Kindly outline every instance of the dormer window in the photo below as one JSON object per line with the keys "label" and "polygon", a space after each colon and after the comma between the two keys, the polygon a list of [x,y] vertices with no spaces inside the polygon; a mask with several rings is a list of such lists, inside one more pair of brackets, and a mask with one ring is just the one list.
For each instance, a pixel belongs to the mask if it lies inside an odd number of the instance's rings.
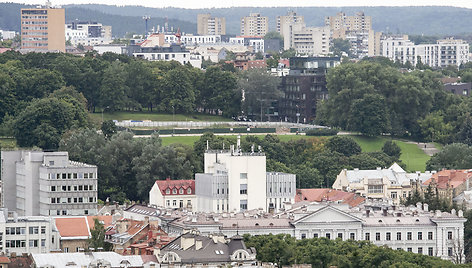
{"label": "dormer window", "polygon": [[168,187],[166,190],[166,194],[170,194],[170,189]]}
{"label": "dormer window", "polygon": [[172,191],[172,194],[177,194],[177,189],[175,187]]}
{"label": "dormer window", "polygon": [[191,188],[188,188],[187,190],[187,194],[191,194]]}
{"label": "dormer window", "polygon": [[179,190],[179,194],[183,194],[184,192],[183,188],[180,188]]}

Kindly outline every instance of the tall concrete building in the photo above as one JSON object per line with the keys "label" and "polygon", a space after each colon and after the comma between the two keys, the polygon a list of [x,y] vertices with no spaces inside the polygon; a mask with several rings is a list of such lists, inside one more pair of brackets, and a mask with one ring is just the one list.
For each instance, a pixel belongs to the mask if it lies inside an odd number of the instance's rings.
{"label": "tall concrete building", "polygon": [[65,8],[55,8],[49,5],[39,8],[29,8],[21,9],[21,48],[23,49],[37,51],[54,51],[65,52]]}
{"label": "tall concrete building", "polygon": [[268,30],[268,17],[261,16],[259,13],[250,13],[250,15],[245,17],[241,18],[241,36],[264,36],[267,34]]}
{"label": "tall concrete building", "polygon": [[21,216],[79,215],[95,214],[97,210],[97,166],[70,161],[67,152],[22,151],[1,151],[2,206],[16,212]]}
{"label": "tall concrete building", "polygon": [[224,17],[212,17],[211,14],[198,14],[197,17],[197,31],[198,35],[225,35],[226,33],[226,21]]}
{"label": "tall concrete building", "polygon": [[359,12],[352,16],[347,16],[342,11],[334,16],[329,16],[325,18],[325,25],[330,27],[332,34],[332,38],[340,38],[344,39],[347,32],[351,31],[366,32],[372,30],[372,16],[365,16],[364,12]]}
{"label": "tall concrete building", "polygon": [[304,28],[305,26],[304,17],[299,15],[293,11],[289,11],[286,16],[278,16],[277,19],[277,31],[281,34],[284,39],[284,50],[287,50],[291,48],[292,40],[292,32],[294,31],[298,31]]}
{"label": "tall concrete building", "polygon": [[300,29],[294,30],[292,33],[291,42],[292,40],[291,46],[298,54],[302,54],[306,55],[313,56],[325,55],[329,53],[330,33],[329,27],[305,27]]}
{"label": "tall concrete building", "polygon": [[68,41],[70,41],[73,46],[81,45],[94,46],[92,45],[108,44],[112,42],[112,26],[106,26],[101,24],[97,22],[79,21],[74,21],[66,24],[65,34]]}

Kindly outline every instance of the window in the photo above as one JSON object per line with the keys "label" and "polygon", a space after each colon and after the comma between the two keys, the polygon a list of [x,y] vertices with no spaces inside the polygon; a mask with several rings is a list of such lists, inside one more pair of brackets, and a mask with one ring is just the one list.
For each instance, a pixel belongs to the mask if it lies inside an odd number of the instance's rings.
{"label": "window", "polygon": [[453,235],[452,231],[448,231],[448,240],[452,240],[453,239]]}
{"label": "window", "polygon": [[423,248],[422,247],[418,247],[418,252],[416,253],[420,254],[423,254]]}
{"label": "window", "polygon": [[56,186],[51,186],[51,191],[54,191],[52,192],[56,191]]}
{"label": "window", "polygon": [[326,233],[325,237],[328,239],[330,239],[331,238],[330,233]]}
{"label": "window", "polygon": [[306,238],[306,234],[304,233],[302,233],[301,236],[302,239],[305,239]]}
{"label": "window", "polygon": [[422,240],[422,236],[423,238],[422,233],[422,232],[418,232],[418,240]]}
{"label": "window", "polygon": [[240,210],[245,211],[243,210],[247,210],[247,200],[240,200]]}
{"label": "window", "polygon": [[66,210],[62,210],[62,215],[67,215],[67,211]]}
{"label": "window", "polygon": [[240,173],[240,179],[247,179],[247,173]]}
{"label": "window", "polygon": [[38,247],[38,240],[29,240],[29,247]]}
{"label": "window", "polygon": [[46,232],[46,227],[45,226],[41,226],[41,234],[45,234]]}
{"label": "window", "polygon": [[407,232],[407,240],[412,240],[412,232]]}
{"label": "window", "polygon": [[407,250],[408,252],[412,252],[412,248],[410,247],[408,247]]}
{"label": "window", "polygon": [[355,240],[355,233],[350,233],[350,238],[351,240]]}
{"label": "window", "polygon": [[179,207],[182,208],[183,208],[183,200],[180,200],[179,203]]}
{"label": "window", "polygon": [[45,247],[45,242],[46,240],[45,239],[41,239],[41,247]]}
{"label": "window", "polygon": [[175,200],[173,200],[173,206],[176,206],[177,205],[177,201]]}
{"label": "window", "polygon": [[318,238],[318,233],[314,233],[313,236],[314,238]]}
{"label": "window", "polygon": [[428,250],[428,254],[429,256],[433,256],[433,247],[429,247]]}
{"label": "window", "polygon": [[[88,191],[88,185],[84,185],[83,188],[84,186],[84,191]],[[70,187],[70,186],[69,185],[69,187]]]}
{"label": "window", "polygon": [[49,165],[52,166],[54,166],[54,161],[49,161]]}
{"label": "window", "polygon": [[183,188],[180,188],[179,190],[179,194],[183,194],[184,192]]}
{"label": "window", "polygon": [[89,213],[89,211],[88,210],[84,210],[84,215],[88,215]]}
{"label": "window", "polygon": [[[188,188],[187,190],[187,194],[191,194],[191,188]],[[223,191],[223,193],[224,193],[224,192]]]}
{"label": "window", "polygon": [[68,174],[64,173],[62,175],[62,179],[66,179],[67,175]]}
{"label": "window", "polygon": [[343,239],[343,234],[342,233],[338,233],[337,237],[341,239]]}
{"label": "window", "polygon": [[448,247],[448,256],[453,256],[453,252],[452,247]]}
{"label": "window", "polygon": [[370,233],[365,233],[365,239],[366,241],[370,241]]}
{"label": "window", "polygon": [[397,195],[398,197],[397,192],[391,192],[391,198],[393,199],[397,199]]}
{"label": "window", "polygon": [[172,194],[177,194],[177,189],[175,187],[172,191]]}
{"label": "window", "polygon": [[386,234],[386,240],[389,241],[391,240],[391,234],[392,233],[388,232]]}
{"label": "window", "polygon": [[368,185],[368,193],[373,194],[379,193],[383,193],[383,185]]}
{"label": "window", "polygon": [[170,206],[170,200],[166,200],[167,207],[168,206]]}
{"label": "window", "polygon": [[433,240],[433,232],[428,232],[428,240]]}
{"label": "window", "polygon": [[84,173],[84,179],[88,179],[88,173]]}
{"label": "window", "polygon": [[83,185],[79,185],[78,188],[79,191],[82,191],[83,189]]}
{"label": "window", "polygon": [[[191,200],[187,200],[187,206],[190,207],[191,205]],[[222,208],[223,210],[223,205]]]}
{"label": "window", "polygon": [[397,240],[401,240],[401,238],[402,240],[401,235],[402,237],[401,232],[397,232]]}
{"label": "window", "polygon": [[65,247],[64,250],[65,253],[68,253],[69,251],[68,247]]}
{"label": "window", "polygon": [[38,234],[39,232],[39,227],[29,227],[29,234]]}
{"label": "window", "polygon": [[83,197],[79,197],[78,200],[79,203],[83,203]]}
{"label": "window", "polygon": [[93,203],[94,202],[94,198],[93,197],[89,197],[89,203]]}
{"label": "window", "polygon": [[240,184],[240,194],[247,194],[247,184]]}
{"label": "window", "polygon": [[376,241],[380,241],[381,240],[380,235],[380,234],[378,231],[376,234]]}

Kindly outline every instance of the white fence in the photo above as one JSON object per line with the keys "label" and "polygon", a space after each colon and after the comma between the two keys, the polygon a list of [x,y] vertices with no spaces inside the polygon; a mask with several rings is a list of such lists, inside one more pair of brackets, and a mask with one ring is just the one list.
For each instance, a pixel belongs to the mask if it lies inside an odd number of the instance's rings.
{"label": "white fence", "polygon": [[185,121],[122,121],[114,123],[118,126],[125,127],[148,127],[153,128],[162,127],[193,128],[202,128],[218,126],[241,127],[284,127],[291,128],[289,127],[308,128],[325,128],[327,127],[316,125],[304,124],[300,124],[285,122],[253,122],[237,121],[215,122],[201,121],[203,122]]}

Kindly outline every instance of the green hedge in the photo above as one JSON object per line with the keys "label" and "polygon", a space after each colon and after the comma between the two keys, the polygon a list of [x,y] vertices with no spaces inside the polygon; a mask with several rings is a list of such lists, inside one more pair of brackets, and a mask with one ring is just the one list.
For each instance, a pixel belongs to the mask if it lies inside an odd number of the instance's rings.
{"label": "green hedge", "polygon": [[324,128],[319,128],[315,129],[310,129],[305,132],[307,136],[330,136],[337,135],[338,131],[339,130],[334,129]]}
{"label": "green hedge", "polygon": [[236,133],[234,134],[241,133],[276,133],[276,128],[249,128],[249,132],[247,128],[208,128],[206,129],[173,129],[151,130],[129,129],[136,135],[150,135],[154,133],[158,133],[162,135],[179,134],[202,134],[208,132],[216,133],[220,134],[225,133]]}

